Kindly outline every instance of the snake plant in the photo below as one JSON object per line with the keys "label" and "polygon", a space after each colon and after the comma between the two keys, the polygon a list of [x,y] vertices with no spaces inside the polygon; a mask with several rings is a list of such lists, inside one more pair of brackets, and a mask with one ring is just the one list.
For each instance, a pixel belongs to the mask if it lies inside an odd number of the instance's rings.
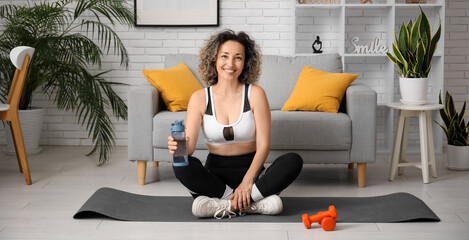
{"label": "snake plant", "polygon": [[431,68],[431,61],[437,47],[437,44],[440,38],[441,32],[441,18],[437,32],[431,38],[431,28],[428,17],[420,7],[420,14],[415,22],[409,21],[407,24],[403,23],[400,28],[398,38],[395,33],[395,42],[392,46],[392,51],[388,52],[387,55],[390,60],[397,65],[399,69],[397,71],[401,77],[410,78],[427,78]]}
{"label": "snake plant", "polygon": [[[103,71],[94,69],[101,69],[103,56],[109,54],[120,56],[120,63],[122,67],[127,67],[129,63],[127,51],[123,43],[112,27],[119,25],[134,27],[134,14],[127,0],[71,0],[28,2],[24,5],[7,4],[0,7],[0,22],[2,29],[0,36],[0,100],[5,100],[13,77],[14,69],[9,59],[9,51],[17,46],[25,45],[35,48],[35,53],[31,62],[20,102],[20,109],[26,109],[30,107],[33,94],[38,91],[47,95],[57,106],[61,110],[70,110],[76,113],[79,123],[86,127],[95,146],[88,155],[99,151],[99,163],[103,164],[108,160],[110,152],[115,142],[115,136],[110,114],[114,114],[119,119],[127,120],[127,107],[125,103],[111,87],[119,83],[109,81],[104,77],[108,70]],[[108,113],[108,108],[113,111]]]}
{"label": "snake plant", "polygon": [[[443,130],[445,132],[447,139],[449,145],[460,146],[469,146],[469,122],[466,124],[464,119],[466,111],[466,101],[464,101],[463,107],[459,113],[456,111],[453,99],[451,95],[447,91],[446,93],[444,103],[444,108],[439,111],[441,117],[443,121],[444,126],[436,122]],[[441,93],[440,91],[439,98],[439,103],[442,104]]]}

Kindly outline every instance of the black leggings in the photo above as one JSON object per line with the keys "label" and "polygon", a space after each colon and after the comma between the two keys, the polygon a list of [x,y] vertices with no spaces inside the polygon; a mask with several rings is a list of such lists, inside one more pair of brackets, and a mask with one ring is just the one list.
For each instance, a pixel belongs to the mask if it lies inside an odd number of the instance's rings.
{"label": "black leggings", "polygon": [[[222,156],[209,153],[204,167],[198,158],[189,156],[189,165],[182,167],[172,167],[177,178],[190,192],[194,198],[202,195],[215,198],[221,198],[226,195],[227,186],[232,189],[236,189],[241,182],[244,176],[251,164],[255,153],[252,153],[239,156]],[[258,189],[263,198],[274,194],[278,194],[287,187],[294,181],[301,171],[303,163],[302,157],[295,153],[287,153],[275,159],[271,165],[262,173],[256,181],[253,187]]]}

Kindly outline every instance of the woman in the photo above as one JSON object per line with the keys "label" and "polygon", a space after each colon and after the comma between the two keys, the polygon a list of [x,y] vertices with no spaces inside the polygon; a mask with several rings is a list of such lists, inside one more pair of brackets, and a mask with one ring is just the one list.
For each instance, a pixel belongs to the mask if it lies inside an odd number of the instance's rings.
{"label": "woman", "polygon": [[[235,33],[229,29],[209,37],[200,53],[199,75],[210,87],[194,92],[189,101],[186,120],[187,149],[189,157],[189,165],[185,167],[172,167],[176,176],[195,198],[192,208],[193,215],[200,217],[214,217],[219,218],[236,216],[236,212],[245,213],[276,214],[282,212],[283,206],[278,194],[294,181],[301,171],[303,162],[300,156],[295,153],[285,154],[274,161],[266,170],[263,165],[269,153],[271,120],[269,104],[263,88],[253,84],[259,79],[261,59],[259,48],[251,38],[244,32]],[[209,153],[204,167],[198,159],[191,156],[195,149],[200,129],[203,131]],[[177,148],[177,143],[169,136],[168,148],[172,155]]]}

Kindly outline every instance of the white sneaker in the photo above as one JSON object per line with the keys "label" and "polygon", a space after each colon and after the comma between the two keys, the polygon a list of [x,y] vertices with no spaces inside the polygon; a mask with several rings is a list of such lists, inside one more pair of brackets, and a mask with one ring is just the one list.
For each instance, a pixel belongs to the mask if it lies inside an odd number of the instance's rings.
{"label": "white sneaker", "polygon": [[278,195],[271,195],[271,196],[264,198],[253,203],[247,208],[245,212],[248,213],[253,213],[271,215],[275,215],[281,213],[283,209],[283,206],[282,201]]}
{"label": "white sneaker", "polygon": [[204,196],[198,196],[194,201],[192,207],[192,212],[194,216],[201,217],[213,217],[217,219],[221,219],[226,216],[230,218],[237,217],[235,213],[231,211],[231,205],[230,200],[223,200],[216,198],[211,198]]}

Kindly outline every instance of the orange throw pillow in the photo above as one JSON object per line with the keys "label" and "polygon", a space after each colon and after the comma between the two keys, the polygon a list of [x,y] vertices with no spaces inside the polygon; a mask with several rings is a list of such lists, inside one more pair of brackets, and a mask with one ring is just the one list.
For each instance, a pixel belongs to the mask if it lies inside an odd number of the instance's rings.
{"label": "orange throw pillow", "polygon": [[317,111],[337,113],[346,90],[351,83],[358,77],[358,74],[338,73],[333,73],[325,72],[305,66],[300,75],[293,91],[281,110],[284,111]]}
{"label": "orange throw pillow", "polygon": [[172,112],[187,110],[188,103],[192,94],[197,90],[202,88],[202,87],[190,70],[184,63],[180,63],[179,65],[173,68],[156,70],[148,70],[144,69],[143,73],[145,77],[152,85],[156,87],[166,106]]}

